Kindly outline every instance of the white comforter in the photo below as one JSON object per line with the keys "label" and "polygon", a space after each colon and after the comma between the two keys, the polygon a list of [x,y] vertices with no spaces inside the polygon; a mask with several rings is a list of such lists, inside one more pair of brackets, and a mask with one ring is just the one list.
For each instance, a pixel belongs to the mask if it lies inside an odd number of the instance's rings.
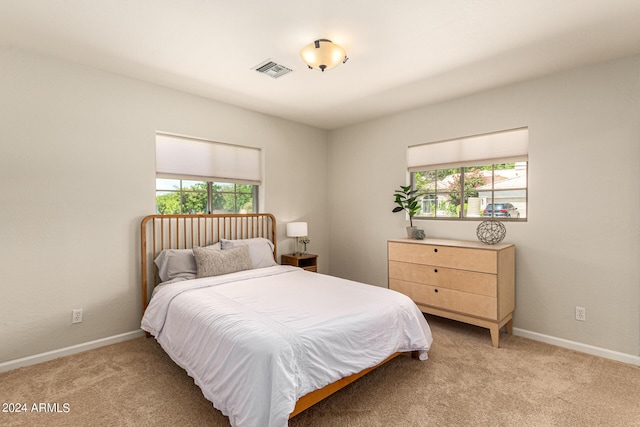
{"label": "white comforter", "polygon": [[183,281],[159,287],[143,316],[142,329],[151,333],[175,362],[185,369],[209,400],[228,417],[233,426],[279,427],[288,425],[288,417],[300,397],[337,380],[377,364],[394,352],[419,350],[423,361],[432,341],[431,332],[421,312],[409,298],[395,291],[310,272],[292,266],[275,266],[214,277]]}

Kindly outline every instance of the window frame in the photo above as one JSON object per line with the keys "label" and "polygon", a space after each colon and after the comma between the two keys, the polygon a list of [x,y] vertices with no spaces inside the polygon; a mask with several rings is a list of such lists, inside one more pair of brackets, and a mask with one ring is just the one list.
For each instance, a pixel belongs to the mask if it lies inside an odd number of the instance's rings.
{"label": "window frame", "polygon": [[[435,196],[436,204],[436,208],[434,216],[426,216],[419,213],[413,217],[414,220],[459,221],[474,221],[497,220],[511,222],[527,222],[529,215],[528,187],[529,181],[529,160],[520,162],[526,165],[526,170],[525,177],[526,187],[521,187],[511,188],[507,190],[496,189],[496,169],[496,165],[502,164],[511,162],[492,162],[488,164],[479,163],[472,166],[459,166],[455,169],[460,169],[459,191],[462,199],[459,211],[457,216],[437,216],[437,206],[438,194],[450,193],[452,191],[446,191],[438,192],[437,184],[434,193],[425,193],[422,198],[428,195]],[[524,217],[513,218],[513,217],[496,217],[492,209],[492,216],[467,216],[464,214],[465,186],[465,168],[469,167],[486,166],[491,165],[491,195],[490,199],[492,204],[496,204],[495,199],[495,194],[505,191],[524,191],[525,195],[525,207]],[[428,168],[421,171],[410,171],[410,183],[412,190],[416,190],[416,182],[415,173],[435,171],[437,177],[437,171],[444,169],[442,168]]]}
{"label": "window frame", "polygon": [[[227,194],[234,194],[234,212],[222,212],[225,213],[239,213],[237,202],[238,202],[238,194],[248,194],[248,192],[237,192],[238,185],[252,185],[252,191],[251,191],[253,206],[253,213],[259,213],[259,185],[254,183],[226,181],[218,180],[214,181],[204,180],[196,180],[192,178],[188,178],[175,176],[171,176],[166,174],[156,174],[156,214],[164,215],[158,211],[158,206],[157,202],[158,192],[171,193],[179,193],[179,198],[180,214],[185,214],[184,209],[184,204],[183,193],[204,193],[205,191],[184,190],[183,181],[192,181],[206,183],[207,203],[207,212],[208,214],[221,212],[218,210],[213,210],[213,204],[214,200],[213,196],[214,192],[213,187],[216,184],[229,184],[233,185],[234,191],[223,191],[218,193]],[[158,189],[157,179],[164,179],[177,180],[180,184],[180,188],[175,190]]]}
{"label": "window frame", "polygon": [[[205,191],[185,189],[184,182],[189,181],[196,183],[191,185],[206,184],[206,204],[205,211],[209,213],[218,212],[231,213],[231,211],[213,210],[218,201],[217,194],[225,198],[231,194],[233,198],[233,213],[239,213],[238,197],[247,195],[249,191],[238,191],[238,185],[251,186],[251,213],[260,213],[260,189],[262,185],[262,148],[221,142],[195,137],[156,131],[156,212],[158,212],[158,193],[178,193],[179,210],[182,215],[185,209],[185,194],[190,193],[201,193]],[[158,188],[158,179],[178,180],[179,188],[162,189]],[[214,186],[219,185],[223,188],[233,184],[233,190],[214,191]],[[193,206],[199,209],[202,205],[203,200],[196,200]],[[173,201],[170,208],[174,207]],[[225,199],[223,206],[227,203]]]}

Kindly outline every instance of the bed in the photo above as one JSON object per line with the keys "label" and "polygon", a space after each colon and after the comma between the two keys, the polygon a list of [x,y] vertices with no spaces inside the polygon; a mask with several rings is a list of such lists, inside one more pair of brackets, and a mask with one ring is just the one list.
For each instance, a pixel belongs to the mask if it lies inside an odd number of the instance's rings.
{"label": "bed", "polygon": [[402,294],[386,289],[277,264],[276,221],[272,214],[211,214],[207,215],[153,215],[143,218],[141,225],[142,304],[143,313],[142,328],[157,340],[168,355],[192,377],[207,399],[229,419],[232,426],[286,426],[289,419],[403,352],[425,361],[432,340],[429,328],[423,315],[411,300]]}

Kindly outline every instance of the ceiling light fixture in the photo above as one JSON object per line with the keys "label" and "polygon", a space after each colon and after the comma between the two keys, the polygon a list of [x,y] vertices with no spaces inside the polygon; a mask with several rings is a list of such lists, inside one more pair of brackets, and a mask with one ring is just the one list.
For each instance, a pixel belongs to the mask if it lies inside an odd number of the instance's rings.
{"label": "ceiling light fixture", "polygon": [[327,39],[319,39],[304,47],[300,52],[301,57],[310,69],[319,68],[323,72],[328,69],[332,69],[341,63],[345,63],[348,59],[345,49]]}

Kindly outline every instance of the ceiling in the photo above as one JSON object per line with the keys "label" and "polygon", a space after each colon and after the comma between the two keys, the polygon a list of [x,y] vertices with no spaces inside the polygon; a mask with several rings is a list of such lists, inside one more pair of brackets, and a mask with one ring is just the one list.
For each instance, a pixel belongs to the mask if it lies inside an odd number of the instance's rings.
{"label": "ceiling", "polygon": [[[113,72],[324,129],[334,129],[386,115],[587,64],[640,53],[640,0],[356,0],[341,1],[270,0],[0,0],[0,47],[24,49]],[[350,59],[347,63],[325,72],[307,69],[299,56],[300,48],[318,38],[328,38],[344,47]],[[268,59],[291,68],[293,72],[275,80],[252,69]]]}

